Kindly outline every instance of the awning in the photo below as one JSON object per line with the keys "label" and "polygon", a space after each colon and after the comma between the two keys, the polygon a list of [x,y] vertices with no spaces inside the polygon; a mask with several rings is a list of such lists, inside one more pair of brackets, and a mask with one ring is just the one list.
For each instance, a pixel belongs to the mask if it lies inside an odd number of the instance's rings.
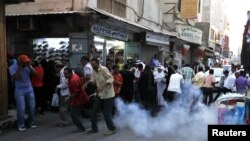
{"label": "awning", "polygon": [[159,31],[161,30],[151,28],[137,23],[132,22],[128,20],[112,14],[103,10],[93,7],[89,6],[86,7],[97,12],[106,16],[110,17],[114,19],[128,24],[133,26],[141,28],[145,30],[151,31],[152,32],[161,34],[171,36],[177,36],[175,35],[177,34],[166,31]]}
{"label": "awning", "polygon": [[120,17],[107,12],[106,11],[95,8],[96,7],[86,6],[89,8],[99,13],[115,19],[116,20],[118,20],[131,25],[142,28],[143,29],[153,31],[153,29],[151,28],[149,28],[140,24],[136,24],[138,23],[131,22],[125,19]]}
{"label": "awning", "polygon": [[207,51],[213,53],[215,52],[211,49],[207,47],[206,46],[205,51]]}
{"label": "awning", "polygon": [[40,15],[57,14],[70,14],[77,13],[81,13],[85,12],[80,9],[73,9],[72,6],[72,2],[70,1],[65,0],[61,0],[63,4],[61,4],[57,2],[31,2],[16,4],[9,4],[5,5],[5,16],[21,16],[36,15]]}
{"label": "awning", "polygon": [[75,11],[55,11],[57,12],[53,11],[51,12],[45,12],[31,13],[20,13],[22,14],[17,13],[13,14],[14,13],[5,14],[5,16],[22,16],[37,15],[45,15],[52,14],[50,15],[55,14],[70,14],[77,13],[81,13],[83,12]]}

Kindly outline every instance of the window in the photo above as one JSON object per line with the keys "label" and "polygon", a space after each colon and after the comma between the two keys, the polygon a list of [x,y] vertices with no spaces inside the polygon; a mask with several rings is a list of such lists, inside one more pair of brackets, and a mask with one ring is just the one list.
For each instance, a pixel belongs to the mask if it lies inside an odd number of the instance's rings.
{"label": "window", "polygon": [[215,33],[214,29],[210,29],[210,40],[214,41],[215,39]]}
{"label": "window", "polygon": [[199,3],[198,8],[198,13],[201,13],[201,0],[199,0],[198,3]]}
{"label": "window", "polygon": [[113,14],[118,16],[123,17],[125,18],[126,10],[126,0],[98,0],[97,8],[98,6],[98,8]]}
{"label": "window", "polygon": [[217,40],[220,40],[221,36],[219,33],[217,36]]}
{"label": "window", "polygon": [[181,0],[178,0],[178,4],[177,6],[179,13],[181,10]]}
{"label": "window", "polygon": [[98,5],[97,3],[98,8],[99,8],[110,13],[112,13],[112,0],[98,0]]}

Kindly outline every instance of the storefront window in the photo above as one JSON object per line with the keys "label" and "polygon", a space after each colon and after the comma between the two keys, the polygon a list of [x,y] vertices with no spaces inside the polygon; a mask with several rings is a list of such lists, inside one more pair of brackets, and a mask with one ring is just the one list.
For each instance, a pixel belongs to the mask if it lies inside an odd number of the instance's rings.
{"label": "storefront window", "polygon": [[124,56],[125,42],[117,40],[111,39],[105,38],[107,39],[97,36],[95,36],[94,39],[95,46],[97,54],[96,57],[101,60],[102,64],[107,65],[105,64],[109,64],[113,65],[116,64],[123,63],[124,59]]}
{"label": "storefront window", "polygon": [[39,61],[43,60],[44,59],[48,61],[54,61],[59,60],[65,62],[63,63],[67,63],[69,60],[69,38],[36,38],[38,39],[33,39],[33,58]]}

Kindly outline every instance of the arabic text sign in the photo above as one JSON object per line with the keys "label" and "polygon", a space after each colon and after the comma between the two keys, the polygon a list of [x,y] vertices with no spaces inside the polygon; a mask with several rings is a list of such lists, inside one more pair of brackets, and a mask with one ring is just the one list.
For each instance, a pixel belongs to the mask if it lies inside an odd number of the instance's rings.
{"label": "arabic text sign", "polygon": [[93,25],[91,29],[92,32],[100,35],[113,38],[125,41],[129,40],[128,39],[128,34],[123,33],[119,31],[114,30],[100,25]]}
{"label": "arabic text sign", "polygon": [[194,43],[199,44],[203,43],[202,42],[202,30],[199,29],[191,26],[185,25],[177,25],[176,28],[177,26],[178,37],[183,40]]}
{"label": "arabic text sign", "polygon": [[153,43],[157,43],[165,45],[169,45],[169,37],[162,35],[155,34],[150,32],[147,32],[146,35],[146,41],[153,42]]}

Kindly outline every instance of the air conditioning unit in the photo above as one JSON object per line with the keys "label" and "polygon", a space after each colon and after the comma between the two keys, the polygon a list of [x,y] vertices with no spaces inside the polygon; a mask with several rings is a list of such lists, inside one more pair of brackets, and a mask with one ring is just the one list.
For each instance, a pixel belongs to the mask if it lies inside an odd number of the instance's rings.
{"label": "air conditioning unit", "polygon": [[36,30],[36,28],[35,23],[33,18],[28,16],[23,16],[25,17],[18,17],[17,20],[17,30]]}

